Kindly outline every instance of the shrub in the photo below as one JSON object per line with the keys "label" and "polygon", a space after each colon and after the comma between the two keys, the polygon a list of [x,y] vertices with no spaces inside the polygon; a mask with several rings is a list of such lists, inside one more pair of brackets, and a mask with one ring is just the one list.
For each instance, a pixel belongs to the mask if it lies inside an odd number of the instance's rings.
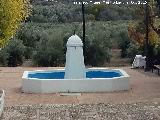
{"label": "shrub", "polygon": [[94,44],[91,44],[87,46],[88,48],[86,51],[86,63],[87,65],[98,66],[103,66],[105,62],[106,64],[107,60],[109,63],[110,59],[110,53],[109,49],[106,49],[98,45]]}
{"label": "shrub", "polygon": [[50,34],[44,33],[37,45],[37,48],[33,55],[33,58],[32,59],[35,65],[40,66],[47,66],[45,67],[52,66],[59,66],[63,64],[64,62],[63,44],[63,40],[62,35],[58,33],[56,34],[48,35]]}
{"label": "shrub", "polygon": [[154,52],[156,56],[160,56],[160,43],[154,48]]}
{"label": "shrub", "polygon": [[7,62],[8,54],[2,50],[0,50],[0,66],[7,66]]}
{"label": "shrub", "polygon": [[[26,23],[22,30],[17,34],[17,38],[22,39],[23,43],[26,48],[24,55],[26,59],[31,58],[35,64],[35,65],[40,66],[51,66],[62,65],[65,63],[66,43],[68,39],[74,32],[74,30],[76,30],[76,34],[82,38],[82,24],[78,22],[76,22],[71,24],[69,23],[62,24],[40,23]],[[111,58],[110,51],[111,47],[121,39],[119,32],[127,30],[126,23],[123,21],[116,22],[112,22],[108,21],[110,22],[87,22],[86,25],[86,52],[85,56],[86,64],[88,65],[97,66],[101,66],[110,61],[110,56]],[[61,47],[57,47],[53,45],[56,44],[60,44]],[[57,60],[61,60],[57,62],[56,61],[56,60],[55,56],[57,56]],[[48,44],[53,44],[52,46],[48,47]],[[55,55],[57,53],[60,55]],[[51,52],[48,50],[52,50]],[[50,56],[50,58],[47,57]],[[126,37],[121,37],[124,38]],[[56,41],[55,43],[53,42]],[[111,44],[114,43],[113,45]]]}
{"label": "shrub", "polygon": [[110,36],[110,31],[106,30],[104,30],[105,28],[104,26],[100,25],[96,26],[95,28],[95,26],[91,26],[88,28],[86,42],[86,55],[85,53],[86,63],[87,65],[98,66],[103,66],[105,63],[110,61],[110,49],[112,45],[111,46],[111,42],[109,38]]}
{"label": "shrub", "polygon": [[127,50],[127,54],[130,59],[130,62],[134,62],[133,61],[136,55],[140,54],[141,56],[143,53],[142,47],[141,49],[139,46],[138,46],[132,43],[131,43],[128,49]]}
{"label": "shrub", "polygon": [[26,51],[25,51],[24,55],[26,59],[30,59],[32,55],[33,50],[36,48],[36,43],[40,40],[41,36],[41,33],[39,29],[38,29],[34,26],[31,27],[30,25],[24,25],[21,30],[18,31],[16,37],[22,41],[24,46],[26,47]]}
{"label": "shrub", "polygon": [[23,57],[25,51],[25,47],[22,42],[22,41],[19,40],[15,38],[12,39],[14,40],[12,40],[7,44],[9,45],[7,45],[2,49],[0,53],[1,59],[0,61],[3,66],[15,67],[21,65],[23,63],[23,59],[24,55]]}
{"label": "shrub", "polygon": [[123,31],[119,33],[119,46],[121,50],[121,57],[123,58],[127,56],[127,49],[129,48],[130,42],[131,41],[128,35],[128,32],[127,31]]}
{"label": "shrub", "polygon": [[37,28],[34,26],[33,27],[29,26],[27,26],[27,25],[23,27],[17,34],[17,38],[23,41],[23,44],[28,47],[33,47],[33,49],[36,45],[36,42],[40,40],[41,36],[41,31]]}

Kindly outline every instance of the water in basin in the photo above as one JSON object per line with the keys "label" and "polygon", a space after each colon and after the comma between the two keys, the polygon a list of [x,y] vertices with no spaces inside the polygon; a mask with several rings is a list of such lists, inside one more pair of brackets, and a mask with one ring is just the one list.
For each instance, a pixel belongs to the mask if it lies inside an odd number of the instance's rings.
{"label": "water in basin", "polygon": [[[86,78],[108,78],[121,77],[122,75],[123,74],[119,71],[117,70],[112,70],[108,71],[87,71],[86,74]],[[28,74],[28,78],[32,78],[43,79],[64,79],[65,73],[66,72],[57,72],[53,71],[55,72],[42,72],[32,73]]]}

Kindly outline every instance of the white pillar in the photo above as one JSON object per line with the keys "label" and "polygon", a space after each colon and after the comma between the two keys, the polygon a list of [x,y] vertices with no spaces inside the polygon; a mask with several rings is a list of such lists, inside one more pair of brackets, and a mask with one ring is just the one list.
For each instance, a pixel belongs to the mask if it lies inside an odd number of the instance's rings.
{"label": "white pillar", "polygon": [[83,49],[83,44],[81,40],[77,35],[74,35],[72,36],[68,39],[67,46],[66,58],[65,73],[65,79],[79,79],[86,78],[86,74],[84,62]]}

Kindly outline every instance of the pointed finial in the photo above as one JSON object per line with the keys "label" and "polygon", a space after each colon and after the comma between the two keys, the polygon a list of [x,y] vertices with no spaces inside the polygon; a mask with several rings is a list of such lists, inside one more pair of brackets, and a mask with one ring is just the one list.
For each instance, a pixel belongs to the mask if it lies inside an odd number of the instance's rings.
{"label": "pointed finial", "polygon": [[76,31],[75,29],[73,35],[77,34],[75,33]]}

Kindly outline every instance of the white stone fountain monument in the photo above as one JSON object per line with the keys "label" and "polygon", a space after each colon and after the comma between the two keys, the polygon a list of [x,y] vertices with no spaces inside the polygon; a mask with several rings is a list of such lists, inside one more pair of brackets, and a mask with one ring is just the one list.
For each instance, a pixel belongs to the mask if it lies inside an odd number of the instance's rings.
{"label": "white stone fountain monument", "polygon": [[65,79],[74,79],[74,80],[86,78],[86,74],[84,62],[83,49],[83,44],[81,40],[77,35],[74,35],[72,36],[68,39],[67,46],[66,58],[65,73]]}
{"label": "white stone fountain monument", "polygon": [[99,68],[95,68],[85,69],[83,51],[83,44],[80,38],[76,35],[72,35],[68,40],[67,44],[66,61],[65,69],[54,69],[50,71],[39,70],[37,71],[24,71],[24,73],[22,77],[23,81],[22,82],[22,90],[23,92],[34,93],[46,93],[65,92],[100,92],[113,91],[126,90],[130,89],[129,76],[124,70],[120,69],[115,69]]}

